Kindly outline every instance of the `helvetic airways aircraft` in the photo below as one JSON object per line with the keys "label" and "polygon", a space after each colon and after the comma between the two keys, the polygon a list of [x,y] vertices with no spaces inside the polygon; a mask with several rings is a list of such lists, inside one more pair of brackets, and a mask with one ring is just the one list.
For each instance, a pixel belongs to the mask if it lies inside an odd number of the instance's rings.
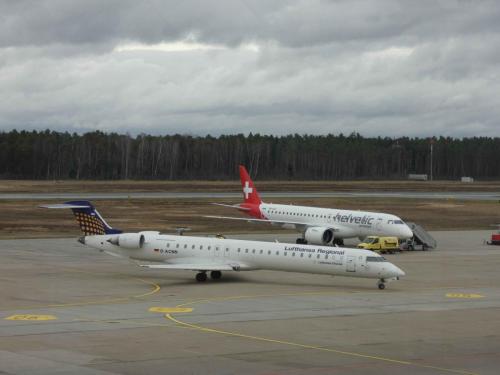
{"label": "helvetic airways aircraft", "polygon": [[243,220],[257,222],[265,222],[281,226],[288,229],[296,229],[302,232],[302,237],[297,239],[297,244],[316,244],[325,245],[331,243],[343,245],[343,239],[356,237],[362,239],[370,235],[394,236],[403,239],[411,238],[413,234],[412,230],[398,217],[390,214],[382,213],[312,207],[266,203],[262,202],[253,182],[244,166],[240,165],[240,176],[243,192],[244,203],[232,205],[213,203],[222,206],[235,208],[254,218],[243,218],[211,215],[206,217],[221,219]]}
{"label": "helvetic airways aircraft", "polygon": [[369,250],[266,242],[172,235],[163,235],[156,231],[146,231],[135,233],[125,233],[109,226],[89,201],[71,201],[63,204],[44,205],[40,207],[71,209],[76,217],[84,236],[79,238],[79,243],[116,255],[126,256],[135,260],[157,262],[157,264],[144,264],[140,266],[152,269],[177,270],[190,270],[197,271],[196,278],[198,282],[206,281],[208,271],[212,279],[220,279],[223,271],[272,270],[378,279],[377,286],[384,290],[386,282],[396,280],[405,275],[402,270],[378,254]]}

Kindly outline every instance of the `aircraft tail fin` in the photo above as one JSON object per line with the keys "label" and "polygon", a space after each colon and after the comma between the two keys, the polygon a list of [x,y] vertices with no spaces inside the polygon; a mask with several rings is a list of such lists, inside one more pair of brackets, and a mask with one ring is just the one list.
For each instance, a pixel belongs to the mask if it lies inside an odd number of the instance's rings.
{"label": "aircraft tail fin", "polygon": [[97,235],[114,234],[122,233],[122,231],[109,226],[99,213],[89,201],[69,201],[62,204],[41,205],[40,207],[52,209],[71,209],[79,225],[81,230],[85,236]]}
{"label": "aircraft tail fin", "polygon": [[262,203],[262,201],[246,169],[243,165],[239,166],[241,185],[242,185],[243,193],[244,203],[254,204],[258,204]]}

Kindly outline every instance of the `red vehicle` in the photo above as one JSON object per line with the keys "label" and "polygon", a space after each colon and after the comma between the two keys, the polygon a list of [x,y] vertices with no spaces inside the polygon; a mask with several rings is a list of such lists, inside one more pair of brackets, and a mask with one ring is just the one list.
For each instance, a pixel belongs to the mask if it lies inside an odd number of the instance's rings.
{"label": "red vehicle", "polygon": [[496,234],[494,232],[491,236],[491,240],[489,241],[488,242],[489,245],[500,245],[500,225],[498,225],[499,230],[498,231]]}
{"label": "red vehicle", "polygon": [[500,234],[492,234],[491,239],[492,240],[488,243],[491,245],[500,245]]}

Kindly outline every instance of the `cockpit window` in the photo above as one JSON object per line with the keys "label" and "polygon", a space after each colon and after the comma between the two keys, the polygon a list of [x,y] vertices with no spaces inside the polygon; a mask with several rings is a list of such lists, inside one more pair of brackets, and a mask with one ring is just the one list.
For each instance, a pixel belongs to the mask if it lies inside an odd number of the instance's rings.
{"label": "cockpit window", "polygon": [[405,223],[401,220],[388,220],[387,223],[390,224],[403,224]]}
{"label": "cockpit window", "polygon": [[387,260],[383,257],[377,257],[369,256],[366,258],[367,262],[384,262]]}

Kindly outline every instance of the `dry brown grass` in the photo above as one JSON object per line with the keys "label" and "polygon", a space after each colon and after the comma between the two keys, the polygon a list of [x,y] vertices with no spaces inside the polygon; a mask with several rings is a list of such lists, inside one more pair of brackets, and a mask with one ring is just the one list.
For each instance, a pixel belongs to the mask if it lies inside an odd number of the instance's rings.
{"label": "dry brown grass", "polygon": [[[168,191],[172,192],[185,191],[207,191],[234,192],[240,190],[240,182],[236,180],[232,181],[132,181],[128,180],[122,181],[80,181],[70,180],[58,181],[0,180],[0,193],[50,193],[63,192],[67,193],[100,192],[157,192]],[[481,181],[473,183],[462,183],[458,181],[379,181],[262,181],[256,180],[256,185],[260,191],[364,191],[369,190],[392,191],[437,191],[441,192],[456,191],[470,191],[491,192],[500,191],[500,181]]]}
{"label": "dry brown grass", "polygon": [[[244,221],[229,221],[210,219],[202,216],[207,215],[242,216],[238,211],[212,205],[210,200],[202,199],[173,199],[155,200],[99,200],[94,203],[100,212],[113,226],[127,231],[150,230],[158,230],[162,232],[174,232],[176,227],[191,227],[193,233],[234,233],[282,231],[278,227],[264,224],[251,224]],[[480,229],[488,229],[490,224],[500,222],[500,204],[496,202],[436,200],[388,199],[314,198],[316,199],[294,199],[292,203],[299,205],[379,211],[394,213],[406,220],[416,222],[431,230],[445,229],[449,230]],[[38,208],[39,204],[52,202],[20,201],[0,201],[0,238],[75,236],[79,235],[79,230],[71,212],[64,210],[49,210]],[[274,199],[273,203],[290,204],[290,200]],[[227,200],[220,200],[226,203],[237,203]]]}

